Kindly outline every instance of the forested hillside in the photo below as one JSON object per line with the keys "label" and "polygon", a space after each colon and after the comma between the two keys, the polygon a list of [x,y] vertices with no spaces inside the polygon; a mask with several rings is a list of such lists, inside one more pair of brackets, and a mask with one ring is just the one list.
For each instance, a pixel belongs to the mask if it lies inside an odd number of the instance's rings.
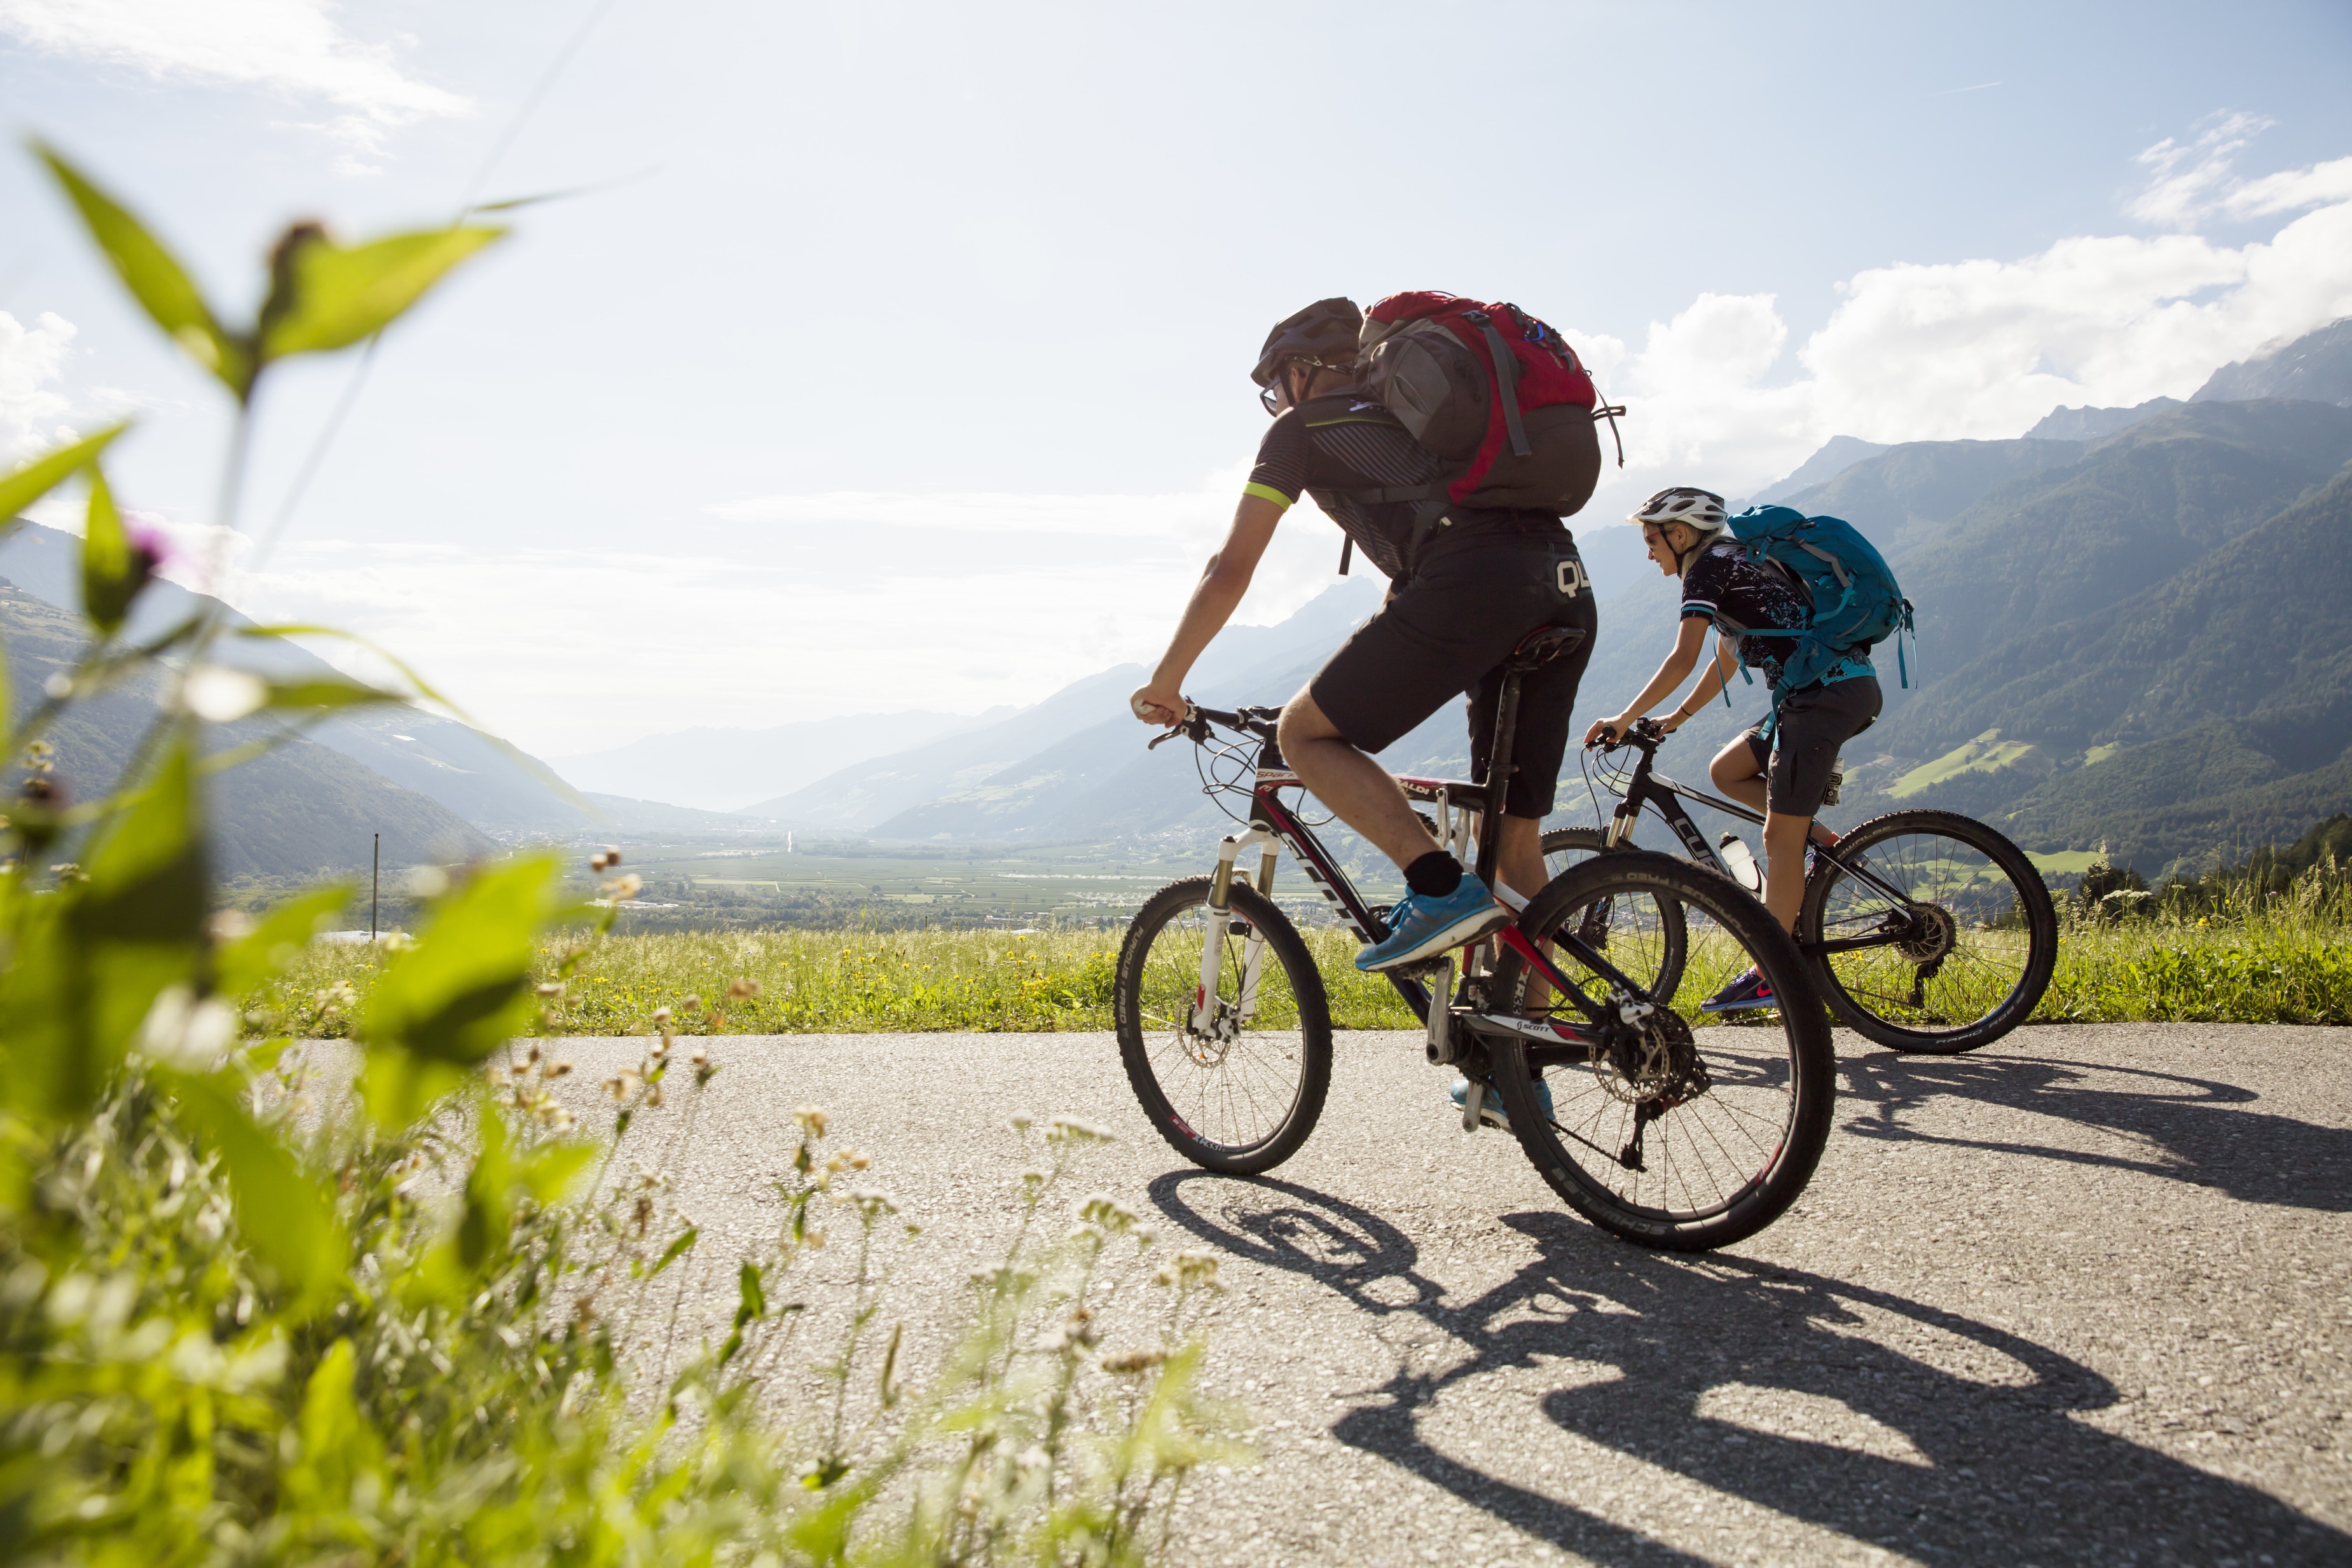
{"label": "forested hillside", "polygon": [[[209,812],[216,873],[225,879],[310,877],[323,870],[367,867],[379,832],[385,867],[396,868],[484,853],[492,847],[480,832],[435,800],[393,783],[335,750],[297,739],[211,777]],[[107,795],[154,721],[163,694],[163,679],[150,671],[92,700],[77,702],[47,737],[56,749],[56,772],[70,799],[83,803]],[[44,682],[53,674],[71,669],[82,648],[85,629],[79,618],[22,590],[0,585],[0,636],[5,639],[17,719],[37,705]],[[236,747],[270,732],[265,721],[211,727],[216,748]]]}

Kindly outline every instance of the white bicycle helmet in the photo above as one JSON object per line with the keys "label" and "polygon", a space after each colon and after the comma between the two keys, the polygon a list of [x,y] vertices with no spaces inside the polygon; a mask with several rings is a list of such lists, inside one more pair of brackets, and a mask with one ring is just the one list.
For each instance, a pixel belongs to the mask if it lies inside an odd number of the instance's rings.
{"label": "white bicycle helmet", "polygon": [[1723,497],[1694,487],[1675,487],[1659,491],[1643,502],[1629,520],[1642,525],[1680,522],[1703,537],[1724,531],[1727,516]]}

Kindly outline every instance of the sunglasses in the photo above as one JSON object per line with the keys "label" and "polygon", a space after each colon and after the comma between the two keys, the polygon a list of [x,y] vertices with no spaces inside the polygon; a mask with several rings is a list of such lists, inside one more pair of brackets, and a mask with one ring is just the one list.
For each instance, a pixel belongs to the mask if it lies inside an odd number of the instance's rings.
{"label": "sunglasses", "polygon": [[1273,383],[1261,389],[1260,401],[1270,416],[1277,416],[1286,409],[1292,406],[1288,393],[1286,373],[1277,375]]}

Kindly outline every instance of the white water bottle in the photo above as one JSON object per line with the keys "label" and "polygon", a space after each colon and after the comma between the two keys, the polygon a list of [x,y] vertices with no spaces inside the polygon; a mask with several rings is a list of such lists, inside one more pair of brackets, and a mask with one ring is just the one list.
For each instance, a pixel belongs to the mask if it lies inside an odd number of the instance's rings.
{"label": "white water bottle", "polygon": [[1744,842],[1735,833],[1724,832],[1718,839],[1720,857],[1732,879],[1754,895],[1761,898],[1763,890],[1763,877],[1755,858]]}

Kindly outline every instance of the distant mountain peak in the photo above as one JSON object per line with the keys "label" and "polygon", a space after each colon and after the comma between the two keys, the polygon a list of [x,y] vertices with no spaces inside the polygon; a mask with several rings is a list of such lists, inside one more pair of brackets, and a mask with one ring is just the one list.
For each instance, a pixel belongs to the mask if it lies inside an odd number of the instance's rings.
{"label": "distant mountain peak", "polygon": [[2221,367],[2192,395],[2190,402],[2238,402],[2280,398],[2352,406],[2352,317],[2344,317],[2298,338],[2266,347],[2247,359]]}
{"label": "distant mountain peak", "polygon": [[2151,417],[2183,405],[2180,399],[2159,396],[2129,407],[2058,406],[2025,433],[2025,438],[2073,441],[2089,441],[2113,435]]}
{"label": "distant mountain peak", "polygon": [[1825,482],[1855,465],[1891,449],[1888,446],[1839,434],[1831,438],[1789,475],[1748,498],[1742,505],[1752,506],[1773,503]]}

